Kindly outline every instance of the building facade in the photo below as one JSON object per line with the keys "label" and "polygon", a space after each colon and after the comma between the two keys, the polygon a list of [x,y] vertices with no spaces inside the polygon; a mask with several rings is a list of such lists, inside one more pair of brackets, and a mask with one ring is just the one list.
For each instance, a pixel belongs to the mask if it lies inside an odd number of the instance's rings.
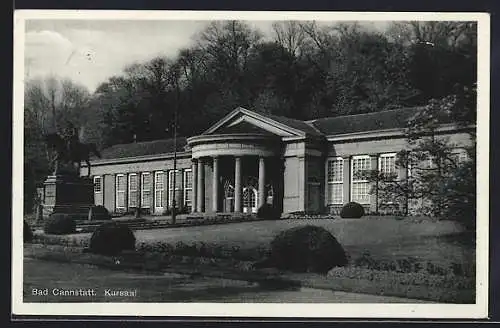
{"label": "building facade", "polygon": [[[373,183],[358,177],[357,173],[367,170],[376,170],[397,175],[397,179],[405,179],[408,173],[406,169],[397,168],[396,153],[408,147],[404,134],[407,123],[416,113],[416,109],[412,108],[303,121],[251,111],[240,107],[230,113],[202,134],[186,138],[171,139],[116,145],[102,151],[102,158],[91,161],[91,174],[94,180],[94,197],[96,205],[104,205],[110,212],[130,212],[138,206],[152,214],[167,214],[174,204],[183,213],[228,212],[254,213],[265,203],[271,204],[284,214],[301,211],[337,213],[345,203],[352,201],[362,204],[368,212],[398,211],[401,204],[382,204],[375,194],[371,193]],[[457,145],[457,154],[461,154],[460,146],[470,142],[467,131],[458,129],[452,125],[443,124],[440,134]],[[83,165],[81,175],[87,175],[88,168]],[[174,155],[176,162],[174,171]]]}

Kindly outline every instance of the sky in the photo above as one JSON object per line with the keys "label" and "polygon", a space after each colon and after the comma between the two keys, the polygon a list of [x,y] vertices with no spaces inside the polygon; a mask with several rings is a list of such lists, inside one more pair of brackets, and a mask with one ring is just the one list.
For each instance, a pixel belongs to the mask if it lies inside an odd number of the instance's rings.
{"label": "sky", "polygon": [[[52,75],[71,79],[76,82],[83,85],[93,92],[98,85],[113,75],[120,74],[124,67],[135,62],[145,61],[159,55],[174,57],[180,49],[192,45],[196,34],[204,29],[209,21],[167,20],[86,20],[40,19],[26,21],[25,30],[25,46],[24,61],[26,78],[34,78]],[[260,30],[266,36],[271,35],[272,27],[272,21],[246,21],[249,25]],[[387,26],[387,22],[372,23],[376,29]]]}

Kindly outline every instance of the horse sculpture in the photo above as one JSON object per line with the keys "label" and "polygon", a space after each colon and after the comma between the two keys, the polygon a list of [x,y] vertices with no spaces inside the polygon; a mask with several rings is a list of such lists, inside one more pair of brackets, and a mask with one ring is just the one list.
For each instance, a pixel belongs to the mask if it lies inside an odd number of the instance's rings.
{"label": "horse sculpture", "polygon": [[83,143],[79,141],[77,137],[65,139],[56,133],[45,135],[45,140],[48,150],[49,148],[56,155],[53,161],[54,165],[54,175],[58,172],[60,163],[65,162],[74,164],[77,163],[77,172],[80,173],[81,163],[83,161],[88,165],[88,172],[87,176],[90,176],[91,167],[90,160],[91,153],[101,159],[101,155],[97,148],[95,143]]}

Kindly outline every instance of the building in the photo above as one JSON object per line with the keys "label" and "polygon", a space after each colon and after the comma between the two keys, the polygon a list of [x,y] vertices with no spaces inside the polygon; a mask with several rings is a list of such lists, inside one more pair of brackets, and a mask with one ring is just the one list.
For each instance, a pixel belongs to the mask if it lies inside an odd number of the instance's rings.
{"label": "building", "polygon": [[[271,203],[284,214],[298,211],[319,212],[336,212],[347,202],[354,201],[363,205],[368,212],[378,212],[382,207],[376,196],[370,193],[372,183],[359,178],[357,172],[368,169],[397,174],[399,179],[406,179],[407,171],[396,167],[396,153],[408,146],[403,133],[408,121],[416,112],[415,108],[391,110],[374,113],[335,117],[304,121],[255,112],[238,107],[200,135],[177,139],[177,166],[174,172],[174,139],[116,145],[102,151],[102,158],[91,161],[91,171],[94,181],[95,204],[103,205],[112,212],[127,212],[139,206],[152,214],[166,214],[174,201],[182,212],[233,212],[254,213],[263,203]],[[440,133],[458,145],[465,145],[469,140],[467,131],[459,130],[451,124],[443,124]],[[82,167],[81,175],[87,175],[87,167]],[[397,211],[399,205],[389,207]]]}

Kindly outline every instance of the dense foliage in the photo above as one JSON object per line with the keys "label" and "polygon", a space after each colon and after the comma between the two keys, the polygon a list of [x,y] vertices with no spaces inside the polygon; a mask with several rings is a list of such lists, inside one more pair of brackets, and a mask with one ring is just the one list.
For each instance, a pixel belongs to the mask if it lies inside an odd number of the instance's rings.
{"label": "dense foliage", "polygon": [[[408,148],[398,153],[397,158],[397,166],[406,170],[408,176],[404,179],[397,179],[396,174],[390,175],[385,175],[377,171],[367,173],[367,178],[376,184],[371,193],[376,192],[380,200],[401,204],[406,214],[428,215],[435,217],[455,220],[463,224],[466,229],[475,230],[476,203],[476,130],[474,125],[476,121],[476,89],[456,85],[455,93],[442,99],[432,100],[418,111],[413,120],[409,122],[406,132]],[[439,132],[442,122],[451,122],[467,136],[465,143],[458,144],[449,137]]]}
{"label": "dense foliage", "polygon": [[47,219],[44,225],[44,232],[48,234],[57,234],[57,235],[74,233],[76,230],[76,222],[72,216],[67,214],[59,213],[52,213]]}
{"label": "dense foliage", "polygon": [[383,30],[350,23],[326,23],[288,21],[275,23],[271,34],[266,36],[243,21],[214,21],[196,35],[192,46],[180,50],[174,58],[157,57],[125,67],[122,73],[104,80],[93,93],[70,81],[53,79],[28,81],[25,90],[25,210],[29,212],[35,185],[43,180],[50,168],[42,142],[42,134],[61,129],[70,121],[79,128],[82,140],[95,143],[102,147],[123,143],[173,137],[174,111],[177,110],[177,133],[188,137],[203,131],[237,106],[303,120],[331,116],[379,111],[386,109],[424,105],[431,99],[441,99],[453,94],[455,85],[472,86],[476,81],[476,24],[469,22],[398,22]]}
{"label": "dense foliage", "polygon": [[97,254],[114,256],[125,250],[135,250],[135,236],[132,230],[128,226],[114,222],[107,222],[96,228],[91,237],[89,244],[89,252]]}

